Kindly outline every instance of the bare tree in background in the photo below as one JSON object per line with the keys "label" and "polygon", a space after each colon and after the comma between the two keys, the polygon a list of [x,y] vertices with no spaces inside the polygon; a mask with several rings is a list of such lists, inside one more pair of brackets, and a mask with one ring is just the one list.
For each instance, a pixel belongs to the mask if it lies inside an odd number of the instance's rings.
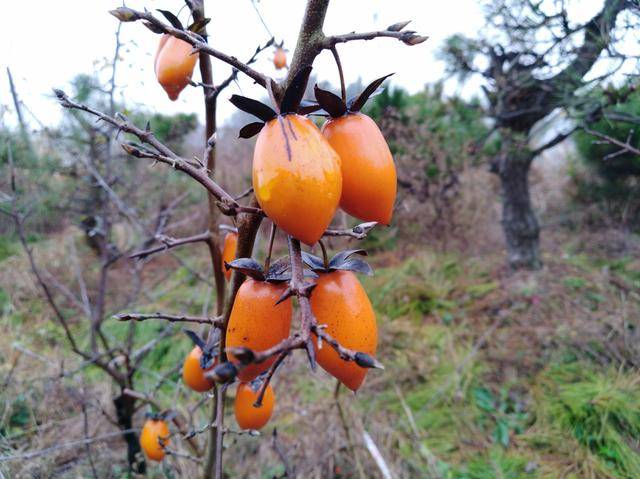
{"label": "bare tree in background", "polygon": [[[542,146],[532,150],[528,145],[534,126],[558,108],[568,108],[578,103],[580,93],[597,81],[601,81],[618,71],[634,56],[623,50],[626,33],[637,27],[637,3],[625,0],[605,0],[598,12],[585,22],[576,22],[569,13],[570,7],[579,12],[580,3],[566,0],[500,0],[486,5],[487,33],[484,38],[471,39],[458,35],[449,38],[442,54],[454,72],[464,77],[473,74],[481,76],[485,82],[483,87],[489,106],[488,112],[500,134],[501,144],[500,152],[492,161],[491,170],[500,177],[503,203],[502,223],[510,267],[538,269],[542,265],[539,248],[540,227],[531,203],[528,174],[532,162],[537,155],[567,138],[574,130],[561,132]],[[604,60],[606,71],[595,78],[587,78],[598,60]]]}

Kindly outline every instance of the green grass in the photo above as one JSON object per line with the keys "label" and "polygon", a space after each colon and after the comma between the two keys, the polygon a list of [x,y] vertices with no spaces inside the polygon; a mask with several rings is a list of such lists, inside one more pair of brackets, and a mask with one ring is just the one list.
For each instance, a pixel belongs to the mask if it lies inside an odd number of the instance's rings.
{"label": "green grass", "polygon": [[535,390],[537,420],[530,436],[531,442],[541,449],[576,454],[571,448],[578,448],[578,453],[590,461],[585,461],[594,472],[609,477],[627,479],[640,477],[640,376],[634,371],[627,372],[613,370],[599,371],[588,363],[576,362],[567,364],[554,364],[540,374],[536,382]]}
{"label": "green grass", "polygon": [[428,253],[424,253],[415,256],[397,267],[377,269],[375,277],[366,279],[365,286],[377,311],[392,319],[403,316],[418,317],[433,313],[443,313],[455,308],[456,304],[450,299],[455,287],[455,280],[460,273],[460,265],[455,258],[444,257]]}
{"label": "green grass", "polygon": [[501,448],[497,447],[493,447],[476,458],[472,459],[464,466],[451,472],[450,477],[457,479],[493,479],[497,478],[506,479],[516,479],[535,478],[539,476],[535,466],[535,462],[530,460],[526,455],[522,455],[516,452],[508,452]]}

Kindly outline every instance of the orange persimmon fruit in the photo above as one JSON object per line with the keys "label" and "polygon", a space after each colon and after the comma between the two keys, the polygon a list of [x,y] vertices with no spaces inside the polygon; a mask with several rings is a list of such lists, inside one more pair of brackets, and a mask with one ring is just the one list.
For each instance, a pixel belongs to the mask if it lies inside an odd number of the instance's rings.
{"label": "orange persimmon fruit", "polygon": [[[375,314],[369,299],[363,287],[353,272],[336,270],[328,273],[321,273],[316,281],[317,285],[312,292],[310,300],[312,309],[318,323],[326,325],[325,331],[340,343],[343,347],[375,356],[377,345],[377,327]],[[317,361],[319,365],[353,391],[357,391],[365,379],[368,369],[361,367],[354,362],[341,359],[338,354],[330,345],[323,343],[321,348],[317,350],[317,341],[313,341],[317,351]]]}
{"label": "orange persimmon fruit", "polygon": [[172,101],[176,101],[180,93],[189,83],[198,58],[198,53],[192,54],[192,46],[188,43],[169,34],[164,34],[161,38],[156,55],[154,67],[157,79]]}
{"label": "orange persimmon fruit", "polygon": [[260,389],[254,390],[250,384],[244,382],[239,384],[236,393],[234,404],[234,410],[237,423],[241,429],[259,430],[267,424],[272,415],[275,402],[275,394],[270,385],[266,387],[261,406],[256,408],[254,404],[258,397]]}
{"label": "orange persimmon fruit", "polygon": [[[226,333],[226,348],[245,347],[257,352],[270,348],[289,336],[292,316],[292,302],[290,297],[276,306],[276,303],[286,290],[287,285],[283,283],[273,283],[247,278],[238,291],[234,301]],[[276,358],[274,357],[257,364],[250,364],[239,371],[238,376],[241,381],[250,381],[269,368]],[[237,364],[238,360],[229,352],[229,359]]]}
{"label": "orange persimmon fruit", "polygon": [[169,445],[169,429],[167,423],[163,419],[151,418],[146,420],[142,429],[140,437],[140,444],[147,458],[156,461],[162,461],[165,456],[165,452],[163,446]]}
{"label": "orange persimmon fruit", "polygon": [[275,52],[274,55],[273,62],[276,69],[279,70],[285,67],[286,67],[287,61],[286,53],[282,47],[278,47]]}
{"label": "orange persimmon fruit", "polygon": [[201,366],[202,350],[199,346],[195,346],[186,357],[183,365],[182,374],[184,383],[191,389],[198,392],[204,392],[209,390],[214,386],[214,381],[205,377],[204,373],[214,367],[216,363],[214,362],[209,369],[203,370]]}
{"label": "orange persimmon fruit", "polygon": [[228,232],[224,239],[224,243],[222,253],[223,270],[226,280],[229,281],[231,277],[232,271],[231,269],[226,269],[225,262],[228,263],[232,262],[235,259],[237,246],[238,237],[237,233],[233,232]]}
{"label": "orange persimmon fruit", "polygon": [[345,212],[364,221],[375,221],[387,226],[391,221],[397,189],[396,171],[392,155],[386,142],[376,123],[368,116],[358,112],[350,112],[343,116],[331,119],[322,126],[322,134],[340,156],[343,184],[340,205]]}
{"label": "orange persimmon fruit", "polygon": [[312,121],[305,117],[295,114],[287,114],[268,121],[260,132],[255,146],[253,162],[253,186],[258,202],[268,217],[287,233],[309,245],[316,243],[331,222],[339,203],[342,190],[342,176],[339,156],[325,139]]}

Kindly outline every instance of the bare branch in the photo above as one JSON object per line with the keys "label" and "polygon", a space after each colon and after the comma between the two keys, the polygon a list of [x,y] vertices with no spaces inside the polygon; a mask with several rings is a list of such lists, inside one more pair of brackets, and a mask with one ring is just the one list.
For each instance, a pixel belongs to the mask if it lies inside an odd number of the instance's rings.
{"label": "bare branch", "polygon": [[[630,144],[631,135],[628,136],[627,140],[623,142],[615,138],[592,129],[585,127],[583,129],[586,133],[601,139],[605,142],[620,147],[622,153],[627,152],[636,155],[640,156],[640,149],[637,148]],[[621,154],[619,151],[616,155]],[[609,155],[610,159],[613,156]]]}
{"label": "bare branch", "polygon": [[32,451],[14,455],[6,455],[0,456],[0,463],[18,460],[24,461],[47,455],[69,448],[82,446],[110,439],[121,436],[126,433],[135,433],[139,432],[139,429],[129,429],[118,431],[80,440],[63,443],[44,449]]}
{"label": "bare branch", "polygon": [[219,327],[222,325],[222,318],[218,317],[206,318],[208,317],[198,317],[182,315],[175,315],[159,312],[154,313],[125,313],[114,316],[118,321],[132,321],[141,322],[152,319],[159,319],[174,323],[181,322],[186,323],[207,324],[212,326]]}
{"label": "bare branch", "polygon": [[357,239],[364,239],[367,235],[374,227],[379,224],[376,222],[366,222],[355,226],[350,229],[339,230],[333,229],[328,229],[324,232],[323,236],[330,237],[335,237],[344,236],[351,237]]}
{"label": "bare branch", "polygon": [[157,139],[152,132],[141,129],[127,121],[121,121],[83,104],[74,102],[61,90],[54,90],[57,97],[63,107],[70,109],[77,109],[91,114],[122,131],[132,134],[145,143],[156,149],[158,153],[153,152],[128,143],[122,145],[125,151],[135,157],[142,158],[149,158],[170,165],[176,169],[185,172],[203,186],[220,202],[218,206],[225,215],[234,215],[240,212],[249,212],[261,214],[261,209],[242,207],[222,188],[209,177],[206,170],[201,165],[180,157]]}
{"label": "bare branch", "polygon": [[156,236],[156,239],[162,243],[161,245],[153,247],[147,249],[132,253],[129,258],[143,259],[155,253],[168,250],[175,247],[187,244],[210,241],[209,240],[211,236],[209,231],[208,231],[191,236],[182,238],[175,238],[163,235]]}
{"label": "bare branch", "polygon": [[397,31],[381,30],[379,31],[375,31],[359,33],[354,32],[341,35],[330,36],[325,38],[322,44],[322,48],[327,49],[332,49],[337,44],[360,40],[365,40],[365,41],[384,37],[397,39],[410,46],[416,45],[425,42],[428,38],[428,36],[417,35],[415,31]]}
{"label": "bare branch", "polygon": [[554,138],[532,151],[532,156],[537,156],[546,150],[551,148],[559,144],[572,135],[578,128],[577,126],[570,129],[569,131],[557,134]]}
{"label": "bare branch", "polygon": [[279,355],[275,362],[271,365],[265,378],[262,384],[257,398],[253,406],[257,408],[261,407],[264,396],[267,388],[275,372],[282,363],[289,353],[289,351],[285,351]]}

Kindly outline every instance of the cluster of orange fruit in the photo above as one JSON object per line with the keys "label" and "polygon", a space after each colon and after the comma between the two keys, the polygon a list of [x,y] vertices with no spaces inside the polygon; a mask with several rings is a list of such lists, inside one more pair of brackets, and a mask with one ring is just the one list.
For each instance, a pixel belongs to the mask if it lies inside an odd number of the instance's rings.
{"label": "cluster of orange fruit", "polygon": [[[331,223],[338,208],[364,221],[373,221],[386,225],[390,224],[396,195],[396,173],[392,155],[384,138],[374,121],[360,111],[369,97],[374,94],[386,77],[376,80],[357,97],[347,102],[332,93],[315,87],[316,103],[300,106],[291,90],[304,90],[310,72],[310,67],[299,73],[285,93],[278,114],[268,106],[245,97],[234,95],[231,100],[237,107],[258,117],[263,121],[245,125],[239,136],[247,138],[259,133],[254,152],[252,172],[254,192],[262,210],[283,231],[310,246],[318,241]],[[229,351],[268,349],[289,337],[292,319],[292,299],[282,299],[289,277],[282,263],[275,262],[267,272],[254,260],[247,258],[235,260],[238,235],[231,231],[225,238],[222,255],[226,279],[230,279],[232,269],[237,269],[248,276],[237,292],[230,316],[225,339]],[[361,250],[339,252],[330,262],[304,252],[303,261],[316,275],[316,285],[310,297],[312,312],[327,333],[345,347],[374,357],[377,345],[377,328],[375,314],[365,290],[353,272],[371,274],[370,266],[354,255],[365,253]],[[234,407],[237,424],[244,429],[260,429],[267,423],[273,412],[276,397],[270,385],[266,387],[260,406],[256,406],[263,375],[275,361],[275,357],[259,363],[247,362],[229,352],[229,360],[236,365],[240,383],[236,392]],[[155,62],[156,77],[173,101],[189,83],[197,58],[189,44],[165,34],[160,42]],[[205,374],[217,365],[215,354],[195,333],[187,332],[196,345],[185,358],[182,374],[184,383],[195,392],[206,392],[215,385]],[[354,362],[342,359],[332,347],[313,341],[318,364],[353,391],[358,390],[365,378],[367,369]],[[165,419],[154,417],[145,422],[141,437],[141,445],[149,459],[162,460],[169,433]],[[321,110],[329,118],[320,129],[305,115]],[[286,66],[286,55],[280,46],[273,59],[277,69]]]}

